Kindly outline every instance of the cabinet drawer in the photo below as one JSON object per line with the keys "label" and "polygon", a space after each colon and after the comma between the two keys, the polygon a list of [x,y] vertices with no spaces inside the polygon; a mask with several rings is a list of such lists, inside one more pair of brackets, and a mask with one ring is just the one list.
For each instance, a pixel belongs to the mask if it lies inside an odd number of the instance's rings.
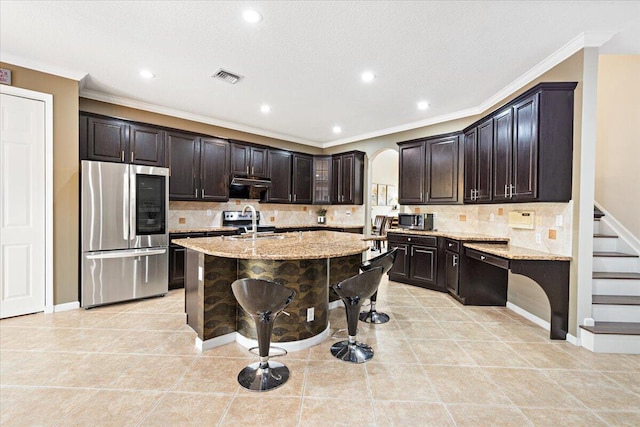
{"label": "cabinet drawer", "polygon": [[405,244],[413,244],[431,247],[437,247],[437,237],[431,236],[424,236],[401,234],[387,234],[387,240],[391,242]]}
{"label": "cabinet drawer", "polygon": [[509,269],[509,261],[505,259],[491,255],[471,249],[466,249],[466,255],[471,258],[499,267],[505,269]]}
{"label": "cabinet drawer", "polygon": [[445,248],[447,251],[451,251],[457,253],[459,253],[459,246],[460,242],[456,240],[448,239],[449,238],[445,239]]}

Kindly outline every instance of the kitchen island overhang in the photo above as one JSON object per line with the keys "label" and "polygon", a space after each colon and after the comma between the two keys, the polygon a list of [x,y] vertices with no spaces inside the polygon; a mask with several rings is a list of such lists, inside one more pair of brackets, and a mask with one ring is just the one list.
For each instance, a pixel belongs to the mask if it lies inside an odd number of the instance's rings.
{"label": "kitchen island overhang", "polygon": [[183,246],[187,249],[185,272],[185,309],[187,316],[187,323],[197,334],[196,344],[201,351],[236,341],[246,347],[256,346],[255,328],[251,319],[237,303],[231,290],[231,282],[243,278],[255,278],[272,281],[296,290],[296,296],[286,311],[288,315],[279,316],[274,325],[272,343],[289,351],[302,350],[323,341],[329,334],[329,286],[339,282],[358,273],[363,254],[369,248],[362,235],[327,231],[281,233],[275,236],[254,239],[231,236],[173,240],[173,243]]}

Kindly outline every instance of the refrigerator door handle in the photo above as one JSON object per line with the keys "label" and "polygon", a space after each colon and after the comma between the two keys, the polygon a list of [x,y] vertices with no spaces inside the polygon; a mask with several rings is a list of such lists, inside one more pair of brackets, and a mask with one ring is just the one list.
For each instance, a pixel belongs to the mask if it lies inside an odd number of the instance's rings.
{"label": "refrigerator door handle", "polygon": [[163,254],[167,252],[167,248],[162,248],[158,249],[142,249],[119,251],[100,252],[86,255],[86,259],[104,259],[125,258],[147,256],[155,255],[159,255]]}
{"label": "refrigerator door handle", "polygon": [[122,194],[122,226],[123,240],[127,241],[129,240],[128,229],[128,225],[127,220],[128,222],[129,200],[129,186],[128,173],[125,172],[124,174]]}
{"label": "refrigerator door handle", "polygon": [[129,241],[135,240],[136,236],[136,227],[137,223],[136,214],[136,183],[136,173],[134,169],[129,167],[129,225]]}

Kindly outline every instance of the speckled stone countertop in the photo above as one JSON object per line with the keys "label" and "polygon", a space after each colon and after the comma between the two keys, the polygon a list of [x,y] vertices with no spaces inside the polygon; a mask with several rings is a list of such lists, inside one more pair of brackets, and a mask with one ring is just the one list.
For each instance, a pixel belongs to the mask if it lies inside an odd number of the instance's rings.
{"label": "speckled stone countertop", "polygon": [[509,242],[508,238],[483,235],[481,234],[450,231],[431,231],[415,230],[396,228],[388,229],[388,233],[406,234],[428,236],[443,237],[461,241],[493,242]]}
{"label": "speckled stone countertop", "polygon": [[[284,229],[317,228],[364,228],[364,225],[352,224],[343,224],[331,223],[329,224],[307,224],[303,225],[297,224],[293,224],[275,225],[276,229]],[[238,229],[234,227],[224,226],[212,226],[210,227],[202,227],[180,228],[171,228],[168,233],[187,233],[210,232],[232,232]],[[261,224],[264,225],[273,225],[271,224]]]}
{"label": "speckled stone countertop", "polygon": [[364,228],[364,225],[360,224],[353,224],[331,223],[326,223],[324,224],[307,224],[303,225],[297,224],[277,224],[274,226],[278,229],[287,229],[294,228],[292,229],[305,228],[360,228]]}
{"label": "speckled stone countertop", "polygon": [[213,226],[211,227],[203,227],[181,228],[173,228],[169,229],[169,233],[186,233],[207,232],[233,232],[238,229],[234,227],[224,226]]}
{"label": "speckled stone countertop", "polygon": [[312,231],[308,232],[294,232],[277,234],[278,238],[248,240],[234,239],[229,236],[182,239],[173,239],[173,243],[210,255],[228,258],[245,259],[262,259],[285,260],[314,259],[332,258],[352,255],[364,252],[369,249],[369,245],[361,239],[363,235],[329,231]]}
{"label": "speckled stone countertop", "polygon": [[543,252],[521,247],[504,244],[468,243],[464,243],[464,247],[484,252],[493,255],[508,259],[517,260],[544,260],[567,261],[571,261],[571,257]]}

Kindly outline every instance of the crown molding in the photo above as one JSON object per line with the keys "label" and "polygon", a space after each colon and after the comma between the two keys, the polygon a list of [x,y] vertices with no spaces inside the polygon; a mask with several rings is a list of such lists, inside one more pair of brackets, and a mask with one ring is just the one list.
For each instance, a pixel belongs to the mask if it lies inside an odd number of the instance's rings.
{"label": "crown molding", "polygon": [[338,140],[332,141],[322,144],[322,148],[328,148],[349,143],[361,141],[390,134],[402,132],[449,121],[467,117],[479,114],[483,111],[475,107],[422,120],[388,128]]}
{"label": "crown molding", "polygon": [[613,32],[589,32],[580,34],[550,55],[528,71],[519,77],[492,96],[477,106],[451,113],[416,122],[409,123],[347,138],[336,140],[322,144],[322,148],[326,148],[409,130],[475,115],[480,114],[497,104],[540,76],[565,60],[583,48],[592,47],[599,47],[610,40],[617,33]]}
{"label": "crown molding", "polygon": [[281,133],[274,132],[262,129],[191,113],[155,104],[143,102],[120,96],[111,95],[96,91],[87,89],[83,89],[80,93],[81,97],[103,102],[119,105],[127,107],[169,116],[239,131],[245,132],[257,135],[320,148],[322,147],[319,143],[290,135]]}
{"label": "crown molding", "polygon": [[535,66],[478,106],[481,111],[485,111],[498,103],[540,76],[567,59],[580,50],[586,47],[599,47],[611,39],[616,34],[611,32],[599,32],[597,33],[582,33],[580,34],[550,55]]}
{"label": "crown molding", "polygon": [[77,81],[82,81],[88,74],[85,72],[69,69],[66,68],[43,63],[36,61],[27,59],[13,55],[4,53],[0,53],[0,61],[21,67],[69,79]]}

